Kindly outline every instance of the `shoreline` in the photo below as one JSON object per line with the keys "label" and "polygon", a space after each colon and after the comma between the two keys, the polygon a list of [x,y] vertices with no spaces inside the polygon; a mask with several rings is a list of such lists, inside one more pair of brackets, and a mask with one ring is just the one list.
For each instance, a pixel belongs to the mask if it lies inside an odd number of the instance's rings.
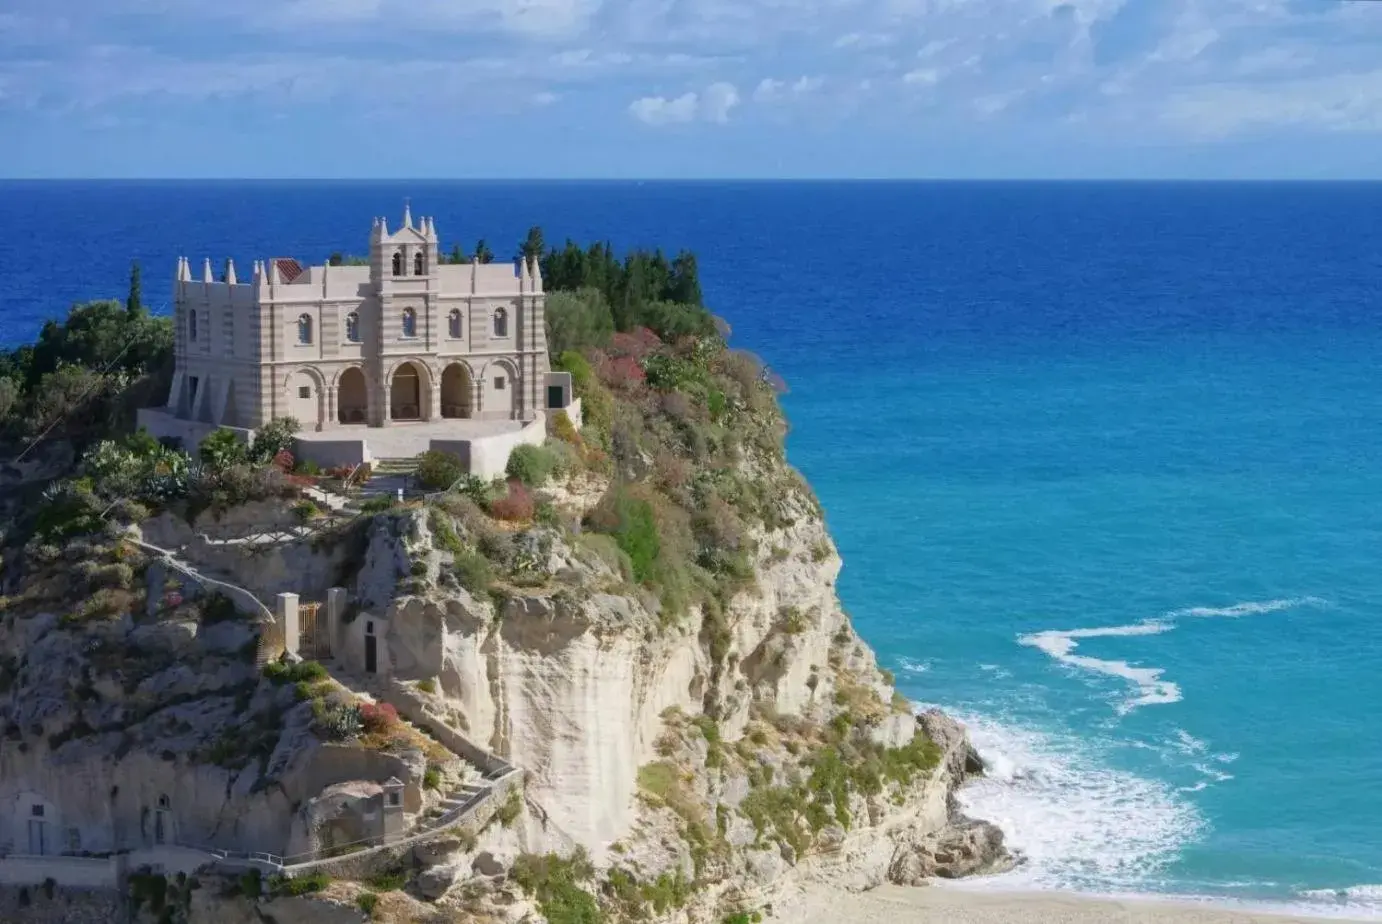
{"label": "shoreline", "polygon": [[1174,897],[1164,899],[1154,896],[1105,897],[1058,891],[983,891],[939,885],[920,887],[884,885],[864,893],[851,893],[813,882],[795,896],[772,919],[803,924],[955,924],[1137,924],[1319,924],[1323,922],[1377,922],[1381,917],[1333,916],[1325,909],[1304,913],[1281,909],[1233,908]]}

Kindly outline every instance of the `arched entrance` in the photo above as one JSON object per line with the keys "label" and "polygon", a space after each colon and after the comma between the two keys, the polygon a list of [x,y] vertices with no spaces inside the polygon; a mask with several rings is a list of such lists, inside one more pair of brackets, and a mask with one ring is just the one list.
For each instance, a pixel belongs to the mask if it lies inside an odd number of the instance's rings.
{"label": "arched entrance", "polygon": [[415,362],[404,362],[395,369],[390,384],[390,419],[397,421],[420,420],[426,419],[430,396],[424,372]]}
{"label": "arched entrance", "polygon": [[367,422],[367,389],[364,373],[357,367],[351,367],[342,372],[337,385],[338,422],[345,424],[362,424]]}
{"label": "arched entrance", "polygon": [[446,418],[468,418],[472,416],[472,383],[468,368],[463,363],[453,363],[444,370],[441,379],[441,417]]}
{"label": "arched entrance", "polygon": [[296,419],[303,430],[313,431],[321,429],[322,415],[322,391],[319,377],[305,371],[297,371],[288,376],[286,400],[286,415]]}

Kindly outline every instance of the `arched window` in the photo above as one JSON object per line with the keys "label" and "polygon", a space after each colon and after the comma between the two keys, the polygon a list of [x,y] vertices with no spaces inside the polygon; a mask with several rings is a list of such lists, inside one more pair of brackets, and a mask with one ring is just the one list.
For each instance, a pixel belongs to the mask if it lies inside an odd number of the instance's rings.
{"label": "arched window", "polygon": [[402,336],[406,338],[411,338],[416,337],[416,312],[411,308],[404,308],[402,315]]}
{"label": "arched window", "polygon": [[462,335],[461,313],[458,309],[454,309],[449,313],[448,324],[448,328],[449,336],[454,339],[460,339]]}
{"label": "arched window", "polygon": [[359,317],[358,313],[352,312],[346,316],[346,340],[353,343],[360,343]]}
{"label": "arched window", "polygon": [[170,798],[166,795],[160,795],[158,798],[158,808],[166,810],[170,808]]}
{"label": "arched window", "polygon": [[312,320],[309,315],[303,314],[298,318],[297,325],[297,335],[299,344],[308,344],[312,343]]}
{"label": "arched window", "polygon": [[419,276],[424,275],[424,260],[422,252],[417,252],[414,257],[414,275]]}
{"label": "arched window", "polygon": [[404,274],[403,263],[403,256],[401,252],[395,252],[392,259],[392,274],[395,276],[400,276]]}
{"label": "arched window", "polygon": [[188,337],[189,341],[196,342],[198,333],[197,324],[198,318],[196,309],[191,309],[188,313]]}
{"label": "arched window", "polygon": [[494,337],[508,337],[507,311],[503,308],[498,308],[493,315],[493,327]]}

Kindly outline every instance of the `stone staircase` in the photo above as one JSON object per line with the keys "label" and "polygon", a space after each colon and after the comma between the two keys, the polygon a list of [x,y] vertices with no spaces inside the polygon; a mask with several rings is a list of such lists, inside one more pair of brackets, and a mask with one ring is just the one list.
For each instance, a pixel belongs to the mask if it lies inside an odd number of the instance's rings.
{"label": "stone staircase", "polygon": [[467,762],[462,783],[448,792],[431,815],[420,820],[417,827],[418,832],[433,830],[446,827],[458,820],[491,788],[483,779],[479,770]]}
{"label": "stone staircase", "polygon": [[371,478],[361,487],[360,498],[364,500],[380,496],[397,496],[399,489],[403,490],[405,496],[415,488],[415,478],[418,462],[416,458],[380,458],[373,463]]}

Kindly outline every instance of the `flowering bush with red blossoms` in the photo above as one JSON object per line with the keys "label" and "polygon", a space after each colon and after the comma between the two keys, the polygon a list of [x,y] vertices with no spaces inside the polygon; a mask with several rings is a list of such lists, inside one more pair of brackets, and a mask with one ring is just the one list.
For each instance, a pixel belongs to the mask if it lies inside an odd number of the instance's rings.
{"label": "flowering bush with red blossoms", "polygon": [[361,724],[366,733],[383,733],[389,731],[399,724],[400,720],[396,709],[392,704],[360,703],[359,710]]}
{"label": "flowering bush with red blossoms", "polygon": [[662,340],[653,331],[646,327],[641,327],[629,332],[617,332],[612,336],[607,351],[614,356],[627,356],[639,360],[655,350],[662,345]]}
{"label": "flowering bush with red blossoms", "polygon": [[535,503],[530,493],[520,480],[514,479],[509,481],[507,494],[490,502],[489,509],[490,514],[497,519],[515,522],[531,520],[535,513]]}
{"label": "flowering bush with red blossoms", "polygon": [[296,460],[290,451],[283,449],[278,452],[272,459],[272,465],[284,473],[288,473],[292,472]]}
{"label": "flowering bush with red blossoms", "polygon": [[643,386],[646,381],[646,373],[639,361],[631,356],[606,357],[599,365],[599,375],[602,382],[612,389],[627,390]]}

